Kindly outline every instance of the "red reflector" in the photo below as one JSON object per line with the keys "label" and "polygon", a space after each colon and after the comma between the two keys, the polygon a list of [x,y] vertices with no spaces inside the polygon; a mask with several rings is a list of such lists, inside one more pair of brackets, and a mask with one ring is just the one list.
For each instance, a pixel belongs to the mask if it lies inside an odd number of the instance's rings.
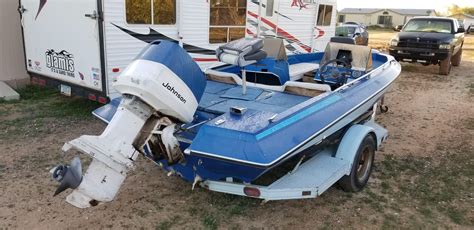
{"label": "red reflector", "polygon": [[120,70],[119,68],[113,68],[112,71],[113,73],[117,73],[121,71]]}
{"label": "red reflector", "polygon": [[107,99],[104,97],[99,97],[98,102],[104,104],[106,104],[107,103]]}
{"label": "red reflector", "polygon": [[96,95],[92,94],[89,94],[88,99],[94,101],[98,100],[97,99]]}
{"label": "red reflector", "polygon": [[37,77],[32,77],[32,83],[36,85],[44,86],[46,85],[46,81],[43,79],[35,78]]}
{"label": "red reflector", "polygon": [[260,192],[258,188],[250,187],[244,187],[244,189],[243,190],[245,195],[252,197],[258,197],[260,196]]}

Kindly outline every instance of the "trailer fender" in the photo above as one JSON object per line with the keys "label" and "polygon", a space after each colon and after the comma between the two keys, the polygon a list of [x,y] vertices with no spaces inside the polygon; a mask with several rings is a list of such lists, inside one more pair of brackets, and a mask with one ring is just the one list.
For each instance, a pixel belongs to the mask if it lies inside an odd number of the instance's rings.
{"label": "trailer fender", "polygon": [[351,167],[348,168],[346,175],[349,175],[354,159],[360,145],[364,139],[368,134],[373,135],[377,143],[376,150],[385,139],[386,139],[387,135],[387,130],[372,121],[362,124],[357,124],[350,127],[344,135],[338,147],[335,157],[350,162]]}

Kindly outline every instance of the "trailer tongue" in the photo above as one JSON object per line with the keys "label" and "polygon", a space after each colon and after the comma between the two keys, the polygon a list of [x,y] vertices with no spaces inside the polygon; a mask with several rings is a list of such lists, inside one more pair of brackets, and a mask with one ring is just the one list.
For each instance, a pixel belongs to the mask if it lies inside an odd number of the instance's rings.
{"label": "trailer tongue", "polygon": [[[113,200],[125,178],[128,171],[134,166],[134,162],[140,152],[144,152],[144,146],[149,140],[154,131],[161,128],[161,145],[168,158],[172,162],[177,162],[184,158],[179,147],[179,143],[173,135],[176,126],[174,122],[191,122],[199,101],[203,93],[206,83],[204,76],[188,54],[175,43],[162,41],[157,41],[150,44],[128,68],[124,71],[115,84],[115,88],[122,93],[123,98],[112,120],[100,136],[82,136],[65,144],[62,148],[64,152],[74,149],[89,155],[93,158],[92,162],[83,177],[77,176],[80,166],[77,162],[71,165],[70,170],[64,170],[65,166],[58,166],[53,174],[61,184],[55,195],[69,188],[75,189],[67,198],[68,202],[79,208],[86,208],[98,202],[107,202]],[[175,63],[186,64],[186,69],[181,68]],[[193,74],[185,73],[194,68]],[[158,48],[161,52],[155,52]]]}

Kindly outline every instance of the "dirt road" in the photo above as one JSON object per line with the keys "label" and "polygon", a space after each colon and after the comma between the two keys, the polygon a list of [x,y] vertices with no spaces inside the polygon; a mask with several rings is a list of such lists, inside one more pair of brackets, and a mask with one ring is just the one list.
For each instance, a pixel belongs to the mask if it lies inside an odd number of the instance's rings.
{"label": "dirt road", "polygon": [[310,228],[432,228],[437,227],[474,228],[474,54],[465,51],[464,60],[460,67],[454,68],[450,77],[437,75],[437,66],[425,67],[419,65],[403,64],[403,73],[388,93],[386,102],[390,109],[388,113],[380,115],[377,120],[390,131],[390,138],[376,157],[376,168],[367,188],[356,194],[346,193],[334,187],[317,199],[274,202],[270,202],[263,205],[257,200],[215,193],[200,188],[191,192],[191,185],[175,177],[167,177],[163,171],[144,159],[139,160],[138,167],[127,179],[115,201],[82,211],[69,205],[64,200],[68,192],[52,197],[57,184],[50,179],[49,170],[57,163],[71,158],[60,155],[62,143],[84,134],[99,134],[105,126],[88,114],[96,105],[84,100],[63,98],[53,92],[32,88],[22,91],[23,100],[15,103],[0,102],[0,229],[129,228],[159,229],[192,228],[202,229],[229,228],[235,229],[260,228],[289,228],[293,229]]}

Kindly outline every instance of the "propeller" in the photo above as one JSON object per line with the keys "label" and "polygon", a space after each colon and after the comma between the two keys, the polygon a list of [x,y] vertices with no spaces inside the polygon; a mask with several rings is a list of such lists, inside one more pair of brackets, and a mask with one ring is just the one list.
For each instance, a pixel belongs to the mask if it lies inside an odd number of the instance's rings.
{"label": "propeller", "polygon": [[80,158],[76,156],[71,162],[70,165],[59,165],[57,166],[53,169],[52,178],[60,183],[59,187],[56,190],[53,196],[55,196],[67,189],[69,188],[73,189],[77,188],[80,184],[82,180],[82,167],[81,163]]}

